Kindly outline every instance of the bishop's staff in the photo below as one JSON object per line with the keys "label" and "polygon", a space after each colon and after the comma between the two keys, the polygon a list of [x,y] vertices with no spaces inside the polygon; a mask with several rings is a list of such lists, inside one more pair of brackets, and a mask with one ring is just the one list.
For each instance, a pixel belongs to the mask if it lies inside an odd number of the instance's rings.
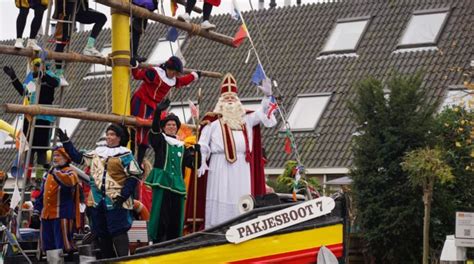
{"label": "bishop's staff", "polygon": [[[196,232],[196,228],[197,200],[197,184],[199,164],[198,165],[199,158],[199,154],[196,150],[195,155],[194,166],[193,197],[193,222],[192,227],[193,233]],[[198,93],[197,106],[194,106],[190,100],[190,105],[191,113],[193,120],[193,122],[196,128],[196,140],[198,143],[200,131],[199,116],[199,107],[201,102],[202,96],[201,88],[199,88]],[[206,161],[201,161],[204,162]]]}

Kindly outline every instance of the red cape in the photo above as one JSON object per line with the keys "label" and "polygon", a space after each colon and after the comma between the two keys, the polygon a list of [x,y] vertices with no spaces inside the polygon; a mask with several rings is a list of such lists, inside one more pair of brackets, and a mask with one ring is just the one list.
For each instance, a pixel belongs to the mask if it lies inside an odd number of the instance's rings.
{"label": "red cape", "polygon": [[[253,136],[251,158],[250,166],[251,170],[251,194],[255,196],[266,194],[264,169],[262,161],[262,148],[260,126],[258,125],[253,127]],[[205,216],[205,205],[206,197],[207,177],[207,173],[197,179],[197,196],[196,217],[198,220],[196,224],[196,231],[204,230]],[[190,180],[189,189],[186,201],[185,224],[185,233],[192,233],[194,188],[195,176],[193,172]],[[218,119],[219,115],[215,113],[207,113],[201,122],[200,132],[203,128],[203,127]]]}

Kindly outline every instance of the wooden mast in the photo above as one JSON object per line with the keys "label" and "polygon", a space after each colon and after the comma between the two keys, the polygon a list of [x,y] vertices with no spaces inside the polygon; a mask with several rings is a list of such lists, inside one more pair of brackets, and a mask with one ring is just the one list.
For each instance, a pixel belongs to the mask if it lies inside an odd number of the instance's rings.
{"label": "wooden mast", "polygon": [[[111,56],[113,61],[112,74],[112,113],[125,116],[130,114],[130,100],[131,96],[130,77],[130,59],[131,55],[130,48],[130,23],[128,13],[111,7],[112,21],[112,52]],[[128,3],[130,0],[123,0]]]}
{"label": "wooden mast", "polygon": [[209,31],[202,29],[199,25],[183,22],[173,18],[167,17],[167,16],[152,12],[144,8],[134,5],[130,5],[127,1],[123,0],[96,0],[96,2],[127,13],[131,12],[135,16],[155,21],[184,30],[192,34],[198,35],[205,38],[230,46],[235,48],[235,45],[233,43],[233,38],[213,31]]}

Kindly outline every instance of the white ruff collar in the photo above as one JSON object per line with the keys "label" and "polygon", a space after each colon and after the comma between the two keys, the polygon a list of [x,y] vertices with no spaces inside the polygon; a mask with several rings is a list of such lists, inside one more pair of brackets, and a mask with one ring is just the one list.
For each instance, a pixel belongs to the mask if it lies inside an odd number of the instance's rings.
{"label": "white ruff collar", "polygon": [[122,146],[118,147],[110,147],[104,146],[100,146],[95,149],[95,153],[99,156],[103,158],[107,158],[112,157],[123,154],[129,153],[130,151],[130,150]]}
{"label": "white ruff collar", "polygon": [[158,74],[163,82],[165,82],[168,86],[173,87],[176,85],[176,78],[171,78],[167,77],[166,73],[165,69],[164,71],[161,67],[155,67],[155,68],[158,73]]}
{"label": "white ruff collar", "polygon": [[168,136],[164,133],[162,133],[164,137],[164,138],[168,144],[176,146],[183,146],[184,144],[185,143],[175,138]]}

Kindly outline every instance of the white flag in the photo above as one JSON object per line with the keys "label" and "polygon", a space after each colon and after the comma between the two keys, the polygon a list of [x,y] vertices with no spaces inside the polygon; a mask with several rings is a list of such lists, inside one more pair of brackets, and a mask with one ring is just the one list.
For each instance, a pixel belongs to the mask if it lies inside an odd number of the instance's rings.
{"label": "white flag", "polygon": [[10,206],[11,209],[14,209],[18,204],[21,200],[21,195],[19,191],[18,184],[16,181],[14,191],[12,195]]}
{"label": "white flag", "polygon": [[28,141],[26,137],[23,133],[24,132],[20,132],[17,139],[19,143],[18,148],[19,152],[22,153],[28,150],[29,148]]}

